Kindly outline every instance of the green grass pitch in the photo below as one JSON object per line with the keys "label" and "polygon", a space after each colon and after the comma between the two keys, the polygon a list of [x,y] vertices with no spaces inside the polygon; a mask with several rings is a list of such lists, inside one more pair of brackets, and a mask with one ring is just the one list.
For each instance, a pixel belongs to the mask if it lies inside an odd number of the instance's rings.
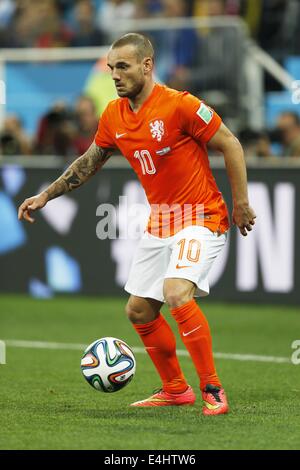
{"label": "green grass pitch", "polygon": [[[198,397],[195,406],[161,409],[130,409],[128,403],[147,397],[160,383],[147,354],[137,353],[137,370],[135,378],[126,388],[114,394],[106,394],[93,390],[82,377],[79,366],[82,354],[81,350],[41,349],[7,346],[7,365],[0,365],[0,449],[96,449],[117,450],[144,449],[148,450],[255,449],[300,449],[300,366],[287,361],[282,363],[253,360],[216,359],[217,369],[228,395],[231,411],[228,416],[204,417],[201,413],[201,402],[197,378],[189,357],[180,356],[180,361],[188,381],[197,391]],[[24,296],[0,296],[0,338],[4,340],[17,340],[85,344],[104,336],[114,336],[125,340],[132,346],[141,347],[140,341],[124,314],[125,299],[57,298],[53,300],[34,300]],[[292,307],[202,303],[213,332],[214,351],[223,353],[290,358],[293,351],[290,344],[300,337],[300,310]],[[177,349],[185,349],[178,338]],[[177,326],[170,320],[175,332]],[[166,308],[166,317],[171,318]]]}

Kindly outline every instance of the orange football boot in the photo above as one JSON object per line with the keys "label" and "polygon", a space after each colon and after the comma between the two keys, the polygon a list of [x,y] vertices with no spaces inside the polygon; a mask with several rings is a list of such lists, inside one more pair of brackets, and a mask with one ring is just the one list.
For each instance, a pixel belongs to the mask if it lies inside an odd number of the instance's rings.
{"label": "orange football boot", "polygon": [[196,399],[196,397],[193,391],[192,387],[189,386],[185,392],[176,394],[173,394],[160,390],[148,398],[141,401],[134,402],[129,406],[142,407],[147,407],[170,406],[193,405]]}
{"label": "orange football boot", "polygon": [[204,415],[207,416],[224,414],[228,413],[229,409],[224,389],[210,384],[207,384],[205,388],[202,392],[202,397],[204,402],[203,411],[202,409]]}

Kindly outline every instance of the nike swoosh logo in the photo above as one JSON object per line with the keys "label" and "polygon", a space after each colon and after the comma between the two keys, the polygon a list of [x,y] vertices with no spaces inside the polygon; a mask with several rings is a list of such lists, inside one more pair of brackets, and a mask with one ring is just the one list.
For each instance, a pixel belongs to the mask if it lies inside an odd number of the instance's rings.
{"label": "nike swoosh logo", "polygon": [[185,337],[191,334],[196,331],[202,327],[202,325],[199,326],[189,332],[185,333],[183,331],[183,336]]}
{"label": "nike swoosh logo", "polygon": [[212,405],[211,403],[204,401],[204,403],[205,407],[209,409],[210,410],[215,410],[219,408],[221,406],[219,405]]}
{"label": "nike swoosh logo", "polygon": [[118,134],[116,131],[115,137],[116,135],[116,139],[118,139],[127,134],[127,133]]}
{"label": "nike swoosh logo", "polygon": [[189,268],[192,266],[179,266],[177,263],[176,268],[177,269]]}
{"label": "nike swoosh logo", "polygon": [[171,404],[172,400],[167,399],[163,398],[162,399],[158,398],[153,398],[149,397],[149,399],[142,400],[135,403],[136,404],[149,403],[147,402],[155,403],[170,402]]}

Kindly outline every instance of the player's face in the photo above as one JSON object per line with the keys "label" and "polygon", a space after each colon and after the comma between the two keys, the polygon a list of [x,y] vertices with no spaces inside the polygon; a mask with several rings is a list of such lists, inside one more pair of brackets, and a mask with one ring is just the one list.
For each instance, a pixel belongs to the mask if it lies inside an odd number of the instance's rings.
{"label": "player's face", "polygon": [[124,97],[133,98],[141,92],[145,84],[146,78],[144,72],[144,60],[140,60],[137,54],[135,47],[129,45],[119,48],[111,49],[108,55],[108,66],[111,71],[111,76],[115,83],[116,89],[119,97]]}

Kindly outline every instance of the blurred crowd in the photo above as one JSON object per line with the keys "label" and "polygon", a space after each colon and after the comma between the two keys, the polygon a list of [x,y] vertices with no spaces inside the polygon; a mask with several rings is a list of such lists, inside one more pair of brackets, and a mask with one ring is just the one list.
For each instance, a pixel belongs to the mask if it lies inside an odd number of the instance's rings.
{"label": "blurred crowd", "polygon": [[285,111],[279,115],[274,129],[257,132],[250,130],[241,131],[239,137],[243,146],[246,158],[253,157],[263,158],[278,157],[298,158],[300,162],[300,118],[298,114],[289,111]]}
{"label": "blurred crowd", "polygon": [[[117,25],[119,20],[154,18],[237,16],[245,20],[253,38],[280,63],[289,55],[300,55],[300,0],[0,0],[0,48],[49,47],[76,47],[108,45],[120,34]],[[160,80],[172,87],[189,91],[204,98],[230,119],[237,115],[240,81],[242,45],[239,49],[239,39],[230,28],[220,28],[202,31],[190,29],[157,31],[148,34],[156,47],[156,70]],[[0,132],[0,155],[61,155],[67,158],[82,154],[92,142],[97,126],[99,114],[94,101],[89,96],[80,96],[71,108],[62,102],[56,103],[40,120],[34,138],[29,138],[19,117],[14,115],[7,116]],[[240,131],[240,138],[248,155],[260,157],[270,157],[276,154],[300,157],[300,121],[297,115],[287,112],[280,115],[275,129],[271,132]]]}
{"label": "blurred crowd", "polygon": [[61,47],[92,46],[109,44],[118,32],[114,27],[119,20],[160,17],[189,16],[209,16],[238,15],[244,18],[249,27],[251,34],[261,44],[264,49],[271,51],[276,55],[282,54],[283,50],[288,50],[290,54],[299,53],[300,15],[300,0],[168,0],[0,0],[0,47]]}
{"label": "blurred crowd", "polygon": [[0,154],[7,156],[12,155],[59,155],[69,159],[81,155],[88,149],[94,138],[97,129],[98,119],[94,102],[89,96],[80,96],[77,100],[73,108],[68,108],[64,102],[58,102],[44,115],[40,118],[36,135],[31,139],[25,134],[22,124],[17,116],[13,115],[8,115],[5,119],[3,127],[0,133]]}

